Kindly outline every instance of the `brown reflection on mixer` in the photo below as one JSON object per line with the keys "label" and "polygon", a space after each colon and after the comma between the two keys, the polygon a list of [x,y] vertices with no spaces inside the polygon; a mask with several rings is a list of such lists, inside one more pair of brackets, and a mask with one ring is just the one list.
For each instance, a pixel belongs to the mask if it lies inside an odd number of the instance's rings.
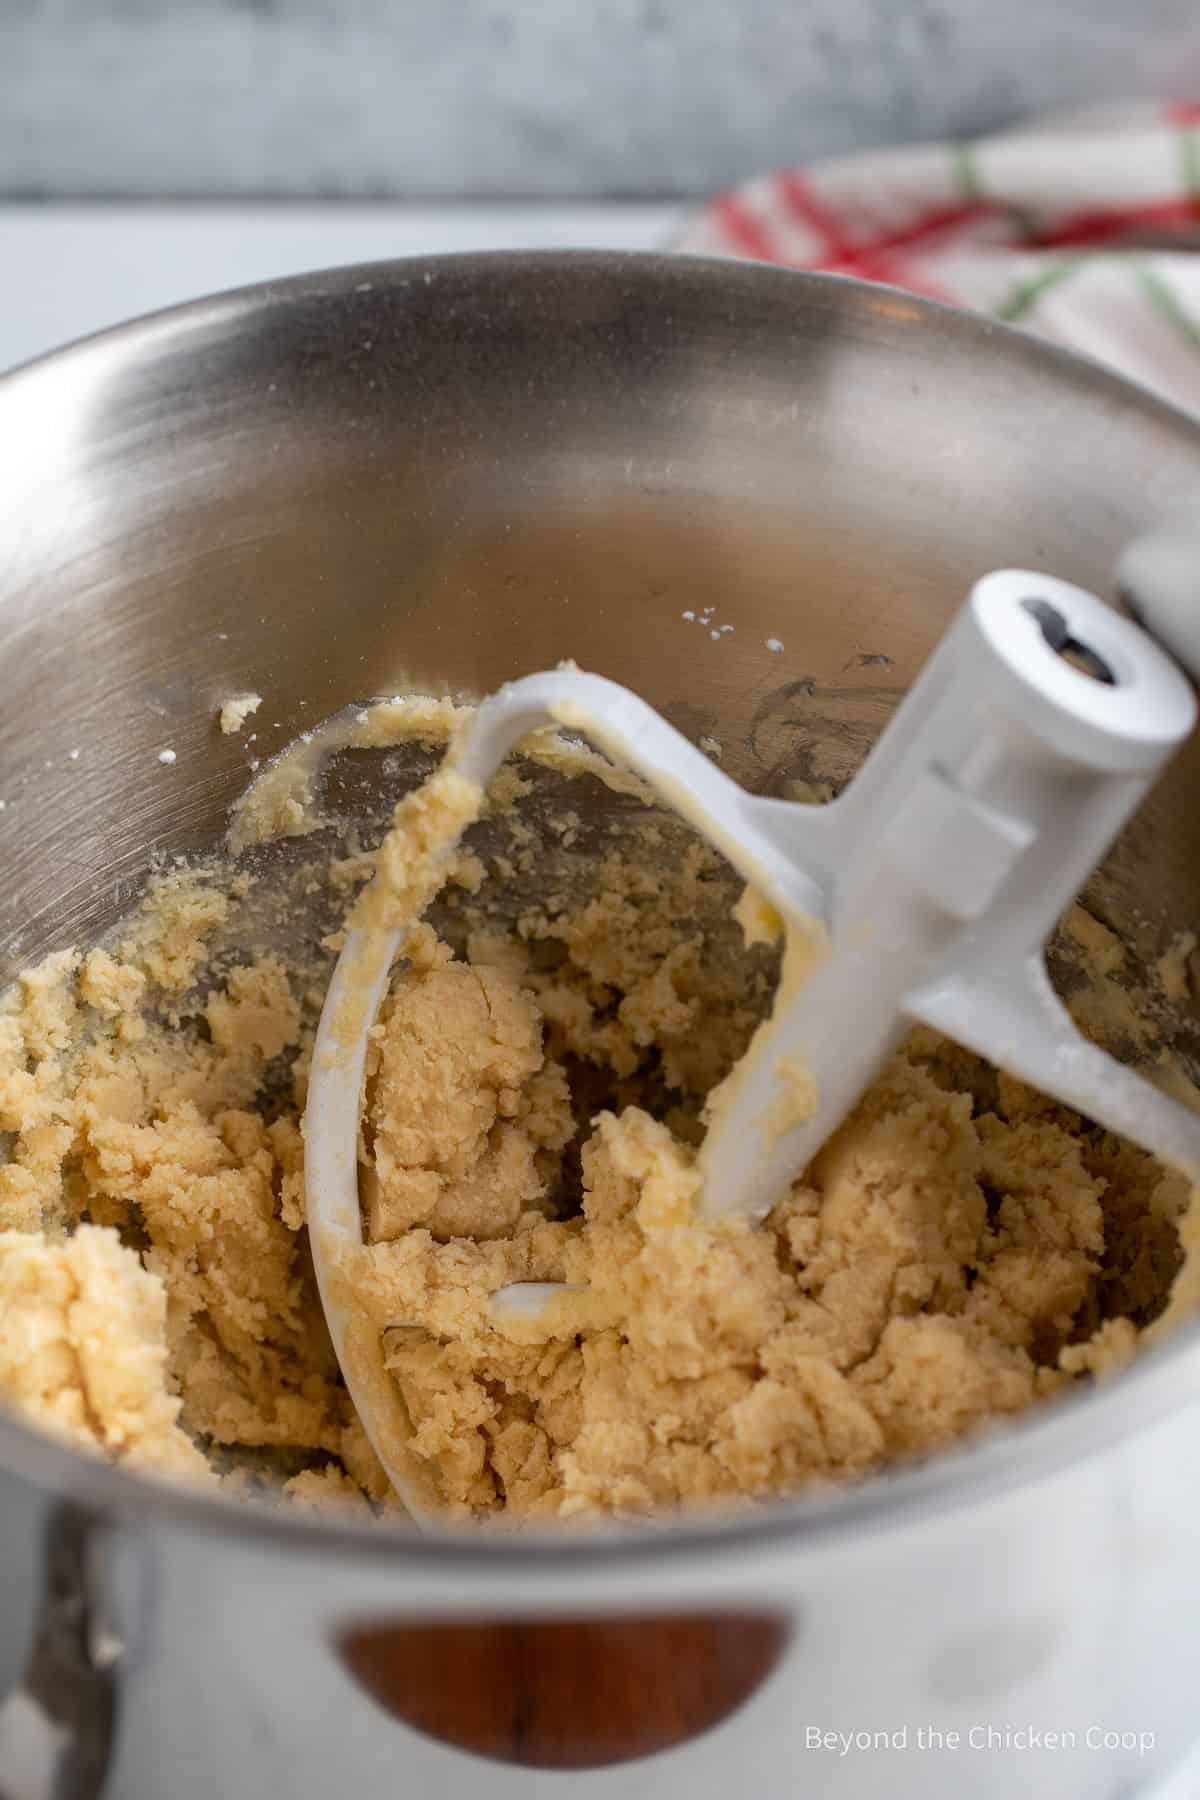
{"label": "brown reflection on mixer", "polygon": [[792,1633],[792,1624],[780,1616],[739,1613],[492,1623],[363,1624],[343,1631],[337,1646],[348,1668],[378,1703],[406,1724],[438,1740],[495,1760],[539,1768],[580,1769],[628,1761],[683,1744],[716,1726],[746,1702],[776,1667]]}

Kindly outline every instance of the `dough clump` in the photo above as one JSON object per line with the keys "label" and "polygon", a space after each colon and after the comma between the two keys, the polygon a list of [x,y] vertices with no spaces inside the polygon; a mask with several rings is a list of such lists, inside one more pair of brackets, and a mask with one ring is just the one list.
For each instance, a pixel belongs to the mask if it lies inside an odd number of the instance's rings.
{"label": "dough clump", "polygon": [[219,710],[218,719],[221,732],[225,735],[231,735],[240,732],[247,719],[257,711],[262,702],[262,696],[256,693],[246,693],[231,698],[224,702]]}

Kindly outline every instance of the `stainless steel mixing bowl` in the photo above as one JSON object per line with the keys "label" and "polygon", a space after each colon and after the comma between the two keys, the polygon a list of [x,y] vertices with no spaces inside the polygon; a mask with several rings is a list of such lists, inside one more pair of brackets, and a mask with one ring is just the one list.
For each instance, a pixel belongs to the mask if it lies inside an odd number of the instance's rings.
{"label": "stainless steel mixing bowl", "polygon": [[[1104,372],[1007,329],[877,287],[750,266],[616,255],[458,257],[339,270],[207,301],[109,333],[0,380],[0,975],[102,930],[133,901],[151,855],[212,847],[246,778],[246,743],[216,731],[215,712],[232,691],[259,689],[262,756],[347,703],[410,686],[482,690],[565,655],[634,687],[693,734],[719,737],[730,772],[762,789],[851,772],[976,575],[1022,563],[1110,592],[1114,559],[1130,537],[1192,499],[1200,473],[1198,425]],[[750,1521],[549,1541],[429,1541],[223,1506],[88,1463],[0,1420],[6,1633],[18,1647],[30,1605],[42,1608],[25,1684],[0,1710],[0,1795],[98,1792],[144,1800],[330,1791],[529,1794],[529,1774],[463,1758],[443,1741],[543,1767],[610,1763],[676,1744],[671,1756],[591,1779],[596,1795],[784,1794],[1009,1796],[1033,1788],[1070,1800],[1138,1792],[1190,1739],[1199,1653],[1170,1623],[1200,1596],[1200,1543],[1189,1484],[1196,1459],[1200,1343],[1191,1331],[1108,1389],[1027,1421],[1012,1434],[850,1493],[773,1509]],[[1200,857],[1195,748],[1138,817],[1092,894],[1148,961],[1195,916]],[[1031,1762],[1010,1746],[921,1751],[914,1734],[1015,1722],[1078,1731],[1080,1742]],[[832,1752],[805,1733],[905,1728],[909,1742]],[[472,1691],[501,1696],[482,1725],[444,1699]],[[548,1691],[529,1673],[539,1655],[559,1672]],[[597,1669],[640,1670],[612,1694]],[[1179,1048],[1195,1052],[1197,1019],[1181,1017]],[[736,626],[717,641],[686,613]],[[1084,1743],[1092,1728],[1136,1741]]]}

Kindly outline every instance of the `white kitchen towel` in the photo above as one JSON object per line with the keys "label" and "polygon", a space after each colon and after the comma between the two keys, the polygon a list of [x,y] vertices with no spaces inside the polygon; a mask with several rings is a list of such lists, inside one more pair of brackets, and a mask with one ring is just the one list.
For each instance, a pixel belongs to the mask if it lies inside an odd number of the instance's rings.
{"label": "white kitchen towel", "polygon": [[760,177],[717,198],[689,222],[673,247],[684,251],[738,256],[880,281],[992,314],[1101,360],[1181,406],[1200,413],[1200,106],[1137,104],[1045,119],[1008,132],[976,140],[869,152]]}

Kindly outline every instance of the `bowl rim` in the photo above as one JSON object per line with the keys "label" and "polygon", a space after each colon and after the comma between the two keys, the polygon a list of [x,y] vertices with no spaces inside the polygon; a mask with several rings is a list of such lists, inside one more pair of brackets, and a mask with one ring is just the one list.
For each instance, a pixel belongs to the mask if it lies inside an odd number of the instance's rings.
{"label": "bowl rim", "polygon": [[[283,1505],[249,1504],[81,1453],[8,1412],[0,1416],[0,1475],[14,1475],[40,1491],[112,1517],[192,1529],[197,1535],[340,1557],[391,1568],[469,1572],[474,1582],[573,1567],[645,1573],[737,1551],[821,1553],[887,1530],[938,1519],[1035,1484],[1111,1451],[1199,1397],[1183,1370],[1200,1362],[1199,1315],[1144,1352],[1114,1378],[1031,1408],[1009,1424],[832,1492],[775,1499],[747,1511],[693,1512],[578,1532],[560,1525],[499,1533],[465,1522],[423,1533],[402,1521],[325,1517]],[[841,303],[867,318],[904,307],[911,322],[963,337],[983,355],[1022,359],[1044,369],[1047,380],[1088,387],[1124,410],[1141,410],[1193,439],[1200,471],[1200,421],[1152,391],[1075,351],[1033,337],[1018,327],[886,284],[744,260],[659,252],[551,249],[460,252],[349,264],[216,292],[81,337],[0,373],[0,409],[11,386],[118,348],[145,353],[159,341],[195,330],[236,330],[240,321],[281,305],[339,300],[370,287],[443,276],[492,282],[516,275],[599,276],[648,285],[674,281],[706,284],[735,303],[739,293],[774,288],[802,303],[838,291]]]}

